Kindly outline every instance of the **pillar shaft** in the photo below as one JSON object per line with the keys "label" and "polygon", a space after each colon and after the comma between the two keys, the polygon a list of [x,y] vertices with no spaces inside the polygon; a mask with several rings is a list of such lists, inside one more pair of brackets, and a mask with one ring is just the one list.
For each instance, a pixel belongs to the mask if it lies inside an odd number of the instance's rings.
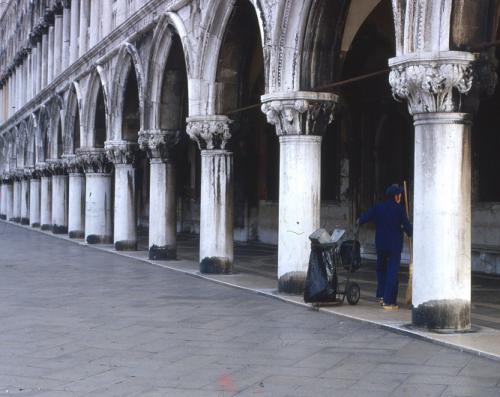
{"label": "pillar shaft", "polygon": [[36,67],[36,79],[35,83],[36,87],[36,93],[37,95],[40,91],[42,86],[43,74],[42,68],[43,62],[43,54],[42,43],[38,41],[37,45],[37,49],[36,54],[37,54]]}
{"label": "pillar shaft", "polygon": [[177,244],[176,241],[176,208],[175,177],[175,167],[173,162],[152,158],[150,162],[150,198],[149,231],[149,259],[176,259]]}
{"label": "pillar shaft", "polygon": [[321,136],[292,135],[280,137],[279,219],[278,250],[278,270],[279,290],[289,292],[301,292],[303,288],[307,271],[310,252],[310,242],[307,237],[320,226],[321,151]]}
{"label": "pillar shaft", "polygon": [[54,57],[53,64],[53,76],[52,81],[61,73],[63,49],[63,15],[55,15],[54,30],[54,48],[53,53]]}
{"label": "pillar shaft", "polygon": [[74,0],[71,4],[71,10],[70,8],[71,18],[70,37],[69,60],[69,64],[73,63],[78,59],[79,53],[79,44],[80,22],[80,0]]}
{"label": "pillar shaft", "polygon": [[99,33],[100,29],[99,27],[100,5],[100,1],[90,1],[90,17],[89,48],[93,47],[98,43],[99,39]]}
{"label": "pillar shaft", "polygon": [[13,187],[13,213],[11,221],[18,223],[20,222],[21,218],[21,181],[19,180],[14,180]]}
{"label": "pillar shaft", "polygon": [[79,24],[79,53],[78,53],[80,57],[87,52],[87,40],[89,17],[89,0],[80,0],[80,4],[79,17],[80,17]]}
{"label": "pillar shaft", "polygon": [[114,223],[114,242],[116,250],[137,250],[137,226],[136,203],[135,170],[132,164],[115,164],[115,178]]}
{"label": "pillar shaft", "polygon": [[52,230],[52,177],[50,176],[41,176],[40,199],[40,221],[42,230]]}
{"label": "pillar shaft", "polygon": [[102,1],[102,37],[104,37],[108,35],[112,30],[112,26],[113,18],[112,14],[113,2],[104,1],[103,3]]}
{"label": "pillar shaft", "polygon": [[113,241],[112,208],[112,183],[111,174],[107,173],[95,173],[87,172],[86,175],[85,230],[85,239],[89,244],[106,243],[110,243]]}
{"label": "pillar shaft", "polygon": [[30,221],[29,217],[30,199],[30,180],[24,177],[21,181],[21,224],[25,225],[29,225]]}
{"label": "pillar shaft", "polygon": [[0,193],[1,191],[0,198],[0,219],[4,220],[7,219],[6,216],[6,196],[7,198],[6,186],[7,186],[5,181],[2,181],[2,183],[0,186]]}
{"label": "pillar shaft", "polygon": [[48,45],[47,56],[48,56],[47,61],[47,84],[51,83],[54,77],[54,26],[49,26],[48,31],[48,42],[47,47]]}
{"label": "pillar shaft", "polygon": [[52,231],[56,234],[66,234],[68,231],[68,175],[52,175]]}
{"label": "pillar shaft", "polygon": [[14,213],[13,207],[14,199],[13,195],[14,189],[13,183],[9,182],[10,183],[6,183],[5,197],[6,215],[6,219],[9,220],[13,217],[13,211]]}
{"label": "pillar shaft", "polygon": [[233,234],[233,154],[225,150],[202,150],[201,155],[201,193],[200,216],[200,270],[204,273],[232,273],[234,239]]}
{"label": "pillar shaft", "polygon": [[40,59],[41,71],[41,84],[40,89],[44,89],[47,85],[48,77],[48,55],[49,57],[48,50],[48,36],[49,35],[45,34],[42,37],[42,55]]}
{"label": "pillar shaft", "polygon": [[69,238],[84,238],[85,234],[85,175],[82,173],[70,173],[69,178],[68,222]]}
{"label": "pillar shaft", "polygon": [[40,192],[41,184],[40,179],[36,179],[32,178],[30,181],[30,204],[29,215],[31,227],[40,227]]}
{"label": "pillar shaft", "polygon": [[62,36],[62,56],[61,71],[63,71],[69,66],[70,56],[70,47],[71,39],[70,41],[71,31],[71,16],[69,8],[65,7],[63,10],[62,22],[63,28],[62,26],[63,31]]}

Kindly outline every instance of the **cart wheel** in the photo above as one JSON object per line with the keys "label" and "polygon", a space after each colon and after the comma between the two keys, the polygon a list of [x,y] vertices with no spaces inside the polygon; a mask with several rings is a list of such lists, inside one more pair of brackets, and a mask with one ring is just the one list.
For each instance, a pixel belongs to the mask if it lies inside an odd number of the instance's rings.
{"label": "cart wheel", "polygon": [[346,294],[347,300],[350,305],[356,305],[358,302],[360,298],[360,288],[358,284],[353,282],[351,284],[350,282],[346,289]]}

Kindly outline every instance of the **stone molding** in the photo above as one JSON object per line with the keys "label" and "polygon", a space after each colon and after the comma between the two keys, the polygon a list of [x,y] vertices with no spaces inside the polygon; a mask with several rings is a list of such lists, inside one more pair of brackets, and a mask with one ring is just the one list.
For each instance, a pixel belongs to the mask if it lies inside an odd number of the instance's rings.
{"label": "stone molding", "polygon": [[444,51],[436,53],[414,53],[390,59],[389,64],[391,71],[389,75],[389,82],[392,88],[394,98],[399,101],[407,101],[410,114],[442,112],[456,112],[473,111],[475,107],[474,102],[478,102],[473,96],[478,97],[479,93],[493,92],[496,82],[496,76],[495,69],[491,62],[467,52],[451,51]]}
{"label": "stone molding", "polygon": [[48,163],[44,162],[40,162],[35,165],[35,169],[41,177],[47,177],[51,176],[51,175]]}
{"label": "stone molding", "polygon": [[110,162],[114,164],[135,164],[136,153],[139,147],[137,143],[121,140],[116,141],[105,141],[105,148],[106,154]]}
{"label": "stone molding", "polygon": [[299,91],[290,91],[292,92],[272,93],[261,96],[262,105],[261,110],[266,115],[268,123],[275,125],[277,136],[288,135],[323,135],[328,125],[333,121],[335,106],[338,101],[338,96],[332,93]]}
{"label": "stone molding", "polygon": [[165,160],[171,158],[174,147],[180,142],[181,134],[180,130],[144,130],[139,132],[139,137],[138,142],[141,150],[146,151],[148,158]]}
{"label": "stone molding", "polygon": [[101,148],[81,148],[76,150],[77,157],[79,162],[86,173],[110,173],[112,169],[112,165],[107,156],[105,149]]}
{"label": "stone molding", "polygon": [[208,116],[195,116],[187,118],[187,127],[186,131],[190,138],[196,142],[200,150],[225,150],[227,143],[231,137],[230,128],[232,121],[226,115],[212,115]]}

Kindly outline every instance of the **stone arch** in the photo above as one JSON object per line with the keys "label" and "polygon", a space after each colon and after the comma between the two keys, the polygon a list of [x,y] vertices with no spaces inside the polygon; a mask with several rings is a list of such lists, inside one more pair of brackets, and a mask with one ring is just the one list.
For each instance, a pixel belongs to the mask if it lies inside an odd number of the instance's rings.
{"label": "stone arch", "polygon": [[50,119],[48,139],[49,145],[49,155],[51,159],[56,159],[61,158],[63,151],[62,149],[63,145],[64,117],[64,103],[63,98],[59,95],[55,95],[50,101],[48,106]]}
{"label": "stone arch", "polygon": [[[74,81],[70,86],[67,93],[65,105],[64,138],[64,154],[74,154],[76,148],[80,147],[80,143],[82,142],[81,132],[83,129],[81,128],[82,100],[82,96],[80,86],[78,82]],[[78,135],[75,135],[75,127],[78,126]]]}
{"label": "stone arch", "polygon": [[37,161],[36,156],[36,131],[38,127],[37,120],[34,114],[29,115],[26,124],[27,124],[28,144],[28,166],[33,167],[35,166]]}
{"label": "stone arch", "polygon": [[135,73],[137,82],[139,102],[139,108],[140,130],[144,129],[144,84],[145,79],[141,60],[138,52],[135,46],[130,43],[126,42],[121,47],[116,60],[116,71],[113,80],[113,96],[111,101],[113,110],[110,115],[112,118],[112,123],[113,129],[111,133],[111,139],[122,139],[122,133],[123,109],[125,100],[126,86],[131,73]]}
{"label": "stone arch", "polygon": [[[188,77],[190,74],[190,62],[192,50],[187,39],[187,31],[181,19],[174,13],[170,12],[161,16],[153,35],[153,43],[148,64],[148,75],[146,91],[148,95],[145,105],[144,123],[147,129],[156,129],[160,128],[160,101],[163,82],[163,76],[170,52],[172,44],[173,35],[177,35],[180,39],[183,48],[185,65]],[[189,92],[190,86],[188,83],[188,97],[191,98]]]}
{"label": "stone arch", "polygon": [[23,167],[26,167],[28,163],[28,134],[26,122],[23,119],[18,125],[18,139],[19,143],[18,154],[21,158],[20,162]]}
{"label": "stone arch", "polygon": [[81,136],[81,147],[95,147],[96,139],[96,130],[95,125],[98,102],[102,99],[104,110],[104,121],[106,133],[105,139],[109,138],[110,115],[109,114],[109,96],[106,77],[104,69],[100,66],[96,66],[92,71],[88,81],[86,92],[86,99],[82,108],[83,115],[81,124],[84,132]]}
{"label": "stone arch", "polygon": [[[198,51],[199,55],[195,65],[195,74],[200,81],[198,89],[196,90],[197,100],[197,106],[192,106],[193,102],[191,100],[189,110],[190,115],[215,114],[216,110],[217,90],[216,78],[218,66],[219,55],[224,35],[226,31],[228,23],[233,13],[237,0],[220,0],[207,14],[201,26],[206,29],[206,33],[200,42]],[[256,14],[259,25],[259,29],[261,36],[261,43],[265,43],[270,42],[270,38],[263,24],[264,22],[259,0],[248,0],[253,7]]]}
{"label": "stone arch", "polygon": [[48,140],[49,126],[50,118],[48,110],[45,105],[41,105],[38,111],[37,121],[36,136],[36,156],[37,162],[45,162],[49,157],[49,144]]}

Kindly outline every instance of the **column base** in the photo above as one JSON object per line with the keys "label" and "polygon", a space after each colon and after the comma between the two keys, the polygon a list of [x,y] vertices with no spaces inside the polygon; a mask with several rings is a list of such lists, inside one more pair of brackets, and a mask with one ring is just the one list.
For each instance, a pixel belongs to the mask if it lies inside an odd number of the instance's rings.
{"label": "column base", "polygon": [[84,239],[85,235],[84,231],[71,231],[67,234],[69,234],[69,238],[74,239]]}
{"label": "column base", "polygon": [[158,246],[154,245],[149,248],[149,252],[148,257],[151,260],[176,260],[177,256],[176,247],[162,246]]}
{"label": "column base", "polygon": [[89,235],[88,235],[86,238],[86,242],[89,244],[108,244],[112,243],[113,238],[110,236]]}
{"label": "column base", "polygon": [[7,218],[7,216],[5,215],[0,215],[0,219],[2,220],[6,220]]}
{"label": "column base", "polygon": [[430,329],[438,330],[461,331],[466,331],[471,328],[470,313],[470,302],[456,299],[454,300],[437,300],[431,301],[421,304],[416,307],[412,307],[412,321],[413,325]]}
{"label": "column base", "polygon": [[10,221],[16,223],[20,223],[21,219],[20,217],[14,217],[10,219]]}
{"label": "column base", "polygon": [[40,228],[40,223],[32,223],[31,226],[33,228]]}
{"label": "column base", "polygon": [[30,218],[21,218],[21,224],[24,225],[28,225],[30,224],[29,219]]}
{"label": "column base", "polygon": [[137,249],[137,241],[129,241],[126,240],[122,241],[118,241],[114,243],[115,249],[115,250],[120,251],[136,251]]}
{"label": "column base", "polygon": [[305,284],[307,273],[300,271],[294,271],[283,274],[279,279],[278,282],[278,291],[283,293],[294,294],[298,295],[303,294],[305,288]]}
{"label": "column base", "polygon": [[226,258],[214,257],[205,257],[200,263],[200,272],[204,274],[232,274],[232,262]]}
{"label": "column base", "polygon": [[45,224],[41,225],[41,230],[45,231],[49,231],[52,230],[52,225],[48,224]]}
{"label": "column base", "polygon": [[68,230],[67,226],[53,225],[52,233],[53,232],[55,234],[67,234]]}

